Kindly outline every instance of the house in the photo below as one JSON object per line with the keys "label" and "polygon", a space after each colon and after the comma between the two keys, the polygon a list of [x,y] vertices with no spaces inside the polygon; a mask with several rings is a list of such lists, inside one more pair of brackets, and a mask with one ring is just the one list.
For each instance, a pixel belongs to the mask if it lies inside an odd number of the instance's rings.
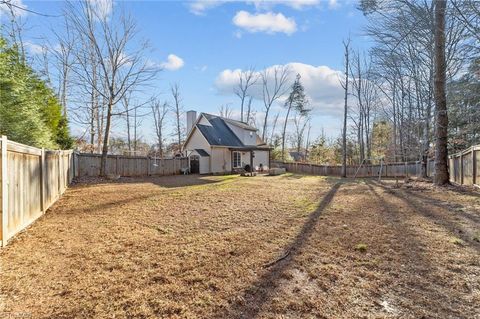
{"label": "house", "polygon": [[290,151],[289,154],[293,161],[297,162],[304,161],[306,159],[306,155],[304,151]]}
{"label": "house", "polygon": [[202,174],[217,174],[247,171],[251,171],[252,166],[255,171],[266,171],[270,166],[270,148],[261,139],[257,133],[257,129],[243,122],[205,113],[201,113],[198,117],[196,111],[187,111],[187,137],[183,147],[183,151],[189,159],[190,172]]}

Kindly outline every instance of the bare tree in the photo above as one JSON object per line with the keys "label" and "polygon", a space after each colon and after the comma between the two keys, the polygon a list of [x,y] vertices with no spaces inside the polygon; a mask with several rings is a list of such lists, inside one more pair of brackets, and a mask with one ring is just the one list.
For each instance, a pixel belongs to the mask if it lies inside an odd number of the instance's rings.
{"label": "bare tree", "polygon": [[252,96],[248,96],[247,108],[246,121],[247,124],[251,124],[251,119],[253,110],[252,107],[253,98]]}
{"label": "bare tree", "polygon": [[267,68],[261,73],[262,87],[262,94],[265,112],[263,124],[262,135],[262,139],[265,143],[266,133],[268,122],[269,113],[274,103],[286,93],[288,89],[288,85],[290,70],[288,66],[277,65],[271,68]]}
{"label": "bare tree", "polygon": [[182,98],[180,92],[179,86],[176,82],[175,84],[171,85],[170,89],[173,100],[173,103],[171,107],[173,113],[175,118],[175,131],[174,133],[177,139],[178,147],[180,149],[182,143],[182,139],[185,130],[183,124],[181,120],[184,113],[182,102]]}
{"label": "bare tree", "polygon": [[299,154],[301,152],[304,145],[305,137],[305,131],[310,121],[310,117],[304,112],[302,112],[296,111],[293,120],[294,125],[294,129],[293,133],[291,137],[292,143],[292,145]]}
{"label": "bare tree", "polygon": [[357,138],[359,149],[359,162],[362,162],[366,158],[371,158],[371,132],[372,118],[375,114],[376,107],[379,101],[378,90],[372,70],[372,66],[369,60],[368,60],[358,52],[353,52],[353,59],[350,63],[350,74],[352,95],[356,98],[356,108],[351,111],[349,116],[355,124],[357,131]]}
{"label": "bare tree", "polygon": [[[280,114],[279,111],[274,117],[273,123],[272,125],[272,129],[269,141],[273,141],[274,140],[276,128]],[[265,142],[267,142],[266,140]]]}
{"label": "bare tree", "polygon": [[310,140],[311,128],[312,128],[311,119],[308,122],[308,127],[306,140],[305,147],[305,158],[304,158],[307,162],[309,159],[309,150],[311,142]]}
{"label": "bare tree", "polygon": [[17,5],[15,1],[9,0],[0,0],[0,7],[6,8],[5,12],[8,12],[10,20],[10,26],[8,29],[7,25],[2,23],[2,31],[5,30],[12,41],[19,49],[21,61],[25,64],[26,57],[25,50],[25,46],[23,40],[23,35],[24,23],[19,12],[22,11],[26,11],[24,7]]}
{"label": "bare tree", "polygon": [[[244,119],[244,106],[246,99],[248,95],[248,91],[251,86],[255,85],[259,78],[258,74],[253,67],[251,67],[244,71],[240,71],[239,76],[239,82],[237,87],[235,90],[235,94],[239,97],[241,102],[240,105],[240,119],[243,123]],[[249,112],[247,112],[247,120],[248,122]]]}
{"label": "bare tree", "polygon": [[345,67],[345,73],[344,71],[345,78],[343,83],[341,80],[341,84],[344,89],[344,114],[343,120],[342,143],[342,177],[347,177],[346,171],[347,147],[347,137],[346,139],[348,108],[348,94],[349,72],[349,64],[350,38],[343,42],[345,53],[345,57],[344,61]]}
{"label": "bare tree", "polygon": [[58,76],[58,86],[57,95],[63,108],[64,115],[66,118],[68,110],[67,103],[68,89],[71,82],[70,77],[72,68],[75,62],[75,55],[73,51],[75,46],[75,37],[72,31],[69,23],[66,20],[63,24],[63,32],[61,34],[55,30],[52,31],[58,44],[54,46],[50,44],[50,51],[54,58]]}
{"label": "bare tree", "polygon": [[[108,16],[99,10],[95,9],[90,1],[82,1],[77,7],[74,3],[69,4],[69,13],[68,17],[72,23],[75,31],[79,36],[87,38],[92,44],[93,52],[98,63],[98,83],[94,84],[94,80],[88,69],[84,69],[81,73],[84,80],[104,99],[106,107],[105,126],[103,140],[100,175],[106,175],[108,145],[112,123],[112,116],[120,114],[115,112],[115,108],[118,102],[122,100],[126,93],[152,80],[158,70],[150,65],[144,57],[144,52],[148,47],[147,43],[136,43],[137,31],[135,22],[128,16],[123,13],[118,14],[112,7],[112,13]],[[88,48],[82,47],[79,49],[88,52]],[[135,46],[136,50],[130,49]]]}
{"label": "bare tree", "polygon": [[168,102],[161,103],[156,99],[152,99],[151,104],[152,113],[154,121],[155,128],[155,132],[157,137],[157,141],[159,152],[160,158],[163,158],[163,153],[165,140],[165,136],[164,132],[165,132],[166,117],[169,111]]}
{"label": "bare tree", "polygon": [[230,105],[228,104],[221,104],[219,108],[219,114],[221,117],[228,118],[232,118],[233,116],[233,111]]}
{"label": "bare tree", "polygon": [[447,164],[448,162],[448,152],[447,148],[448,136],[448,119],[446,97],[446,73],[445,50],[445,22],[446,0],[435,0],[435,83],[436,125],[435,136],[436,140],[435,159],[435,176],[434,181],[436,185],[443,185],[449,183],[449,177]]}
{"label": "bare tree", "polygon": [[131,95],[132,94],[129,93],[125,94],[122,100],[123,105],[125,110],[125,114],[127,133],[127,144],[129,152],[131,152],[131,148],[132,144],[131,139],[131,127],[130,112],[129,107],[130,109],[130,101]]}

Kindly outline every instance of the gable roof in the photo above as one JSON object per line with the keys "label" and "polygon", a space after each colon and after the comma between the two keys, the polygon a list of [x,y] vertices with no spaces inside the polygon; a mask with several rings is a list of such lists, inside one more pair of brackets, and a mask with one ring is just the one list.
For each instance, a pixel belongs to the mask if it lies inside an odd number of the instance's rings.
{"label": "gable roof", "polygon": [[231,124],[248,130],[256,131],[258,130],[254,127],[244,122],[239,121],[231,119],[226,118],[222,118],[224,121]]}
{"label": "gable roof", "polygon": [[[210,145],[215,146],[222,146],[234,148],[241,148],[246,147],[229,126],[228,124],[231,124],[247,130],[257,131],[257,129],[243,122],[225,118],[223,117],[206,113],[201,113],[194,124],[188,135],[184,145],[187,144],[195,128],[197,128],[205,138]],[[207,120],[210,125],[200,124],[202,116]]]}
{"label": "gable roof", "polygon": [[196,125],[207,140],[210,145],[223,146],[228,146],[239,147],[244,146],[240,139],[236,135],[227,125],[222,117],[217,116],[209,114],[203,113],[204,117],[210,122],[211,126],[200,124]]}

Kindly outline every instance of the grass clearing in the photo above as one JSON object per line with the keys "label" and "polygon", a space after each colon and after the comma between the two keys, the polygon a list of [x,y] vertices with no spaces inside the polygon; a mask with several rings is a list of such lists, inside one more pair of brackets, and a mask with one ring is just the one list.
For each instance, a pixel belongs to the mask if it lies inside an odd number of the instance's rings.
{"label": "grass clearing", "polygon": [[[333,178],[287,174],[280,176],[241,177],[237,176],[183,176],[137,179],[126,179],[98,184],[92,182],[75,185],[39,220],[0,251],[1,264],[0,283],[0,315],[26,314],[34,318],[287,318],[324,317],[328,318],[439,317],[471,318],[480,313],[480,243],[476,240],[480,223],[480,198],[477,194],[424,187],[397,188],[392,180],[381,183],[371,180],[343,181]],[[457,243],[461,241],[461,249],[452,249]]]}

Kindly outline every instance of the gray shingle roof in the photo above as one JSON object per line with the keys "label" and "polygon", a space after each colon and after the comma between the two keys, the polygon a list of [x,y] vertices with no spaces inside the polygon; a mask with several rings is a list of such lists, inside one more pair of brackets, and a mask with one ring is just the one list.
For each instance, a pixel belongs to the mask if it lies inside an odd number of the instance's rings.
{"label": "gray shingle roof", "polygon": [[222,118],[220,117],[209,114],[204,114],[208,121],[210,122],[211,126],[201,124],[197,124],[198,128],[205,137],[210,145],[223,146],[239,147],[243,147],[244,145],[228,126]]}
{"label": "gray shingle roof", "polygon": [[195,149],[196,152],[202,157],[209,157],[210,155],[203,149]]}

